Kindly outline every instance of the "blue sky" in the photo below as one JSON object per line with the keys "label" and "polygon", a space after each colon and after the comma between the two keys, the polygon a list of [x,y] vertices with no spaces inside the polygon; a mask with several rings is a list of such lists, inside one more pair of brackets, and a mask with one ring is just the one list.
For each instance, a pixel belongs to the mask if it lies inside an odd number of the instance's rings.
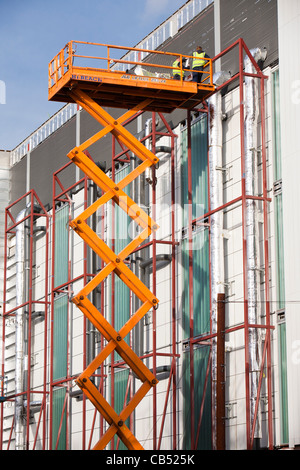
{"label": "blue sky", "polygon": [[59,109],[64,105],[60,103],[48,102],[48,63],[68,41],[75,40],[120,45],[131,47],[135,45],[184,4],[186,0],[42,0],[0,0],[0,150],[10,150],[14,148]]}

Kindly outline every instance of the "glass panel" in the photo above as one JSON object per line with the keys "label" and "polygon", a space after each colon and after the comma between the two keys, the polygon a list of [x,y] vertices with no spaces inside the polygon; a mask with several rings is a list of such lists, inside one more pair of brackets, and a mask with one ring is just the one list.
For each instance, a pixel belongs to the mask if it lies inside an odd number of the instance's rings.
{"label": "glass panel", "polygon": [[183,19],[183,15],[182,11],[180,11],[177,16],[177,26],[178,30],[183,26],[183,22],[182,17]]}
{"label": "glass panel", "polygon": [[[193,235],[192,255],[193,275],[194,337],[210,331],[210,300],[209,277],[209,230],[200,227]],[[207,212],[208,206],[207,129],[207,120],[205,116],[191,125],[192,200],[192,208],[193,218],[199,217]],[[194,438],[196,441],[201,406],[202,402],[209,352],[209,347],[202,347],[194,350],[194,417],[195,423]],[[183,321],[184,337],[190,338],[189,287],[189,239],[185,238],[182,244],[183,290]],[[183,366],[184,372],[184,383],[183,387],[185,424],[184,429],[184,448],[189,449],[191,445],[190,415],[191,411],[190,388],[190,358],[189,353],[185,353]],[[211,449],[211,407],[210,374],[204,401],[204,405],[197,449]],[[188,151],[187,133],[185,129],[182,134],[182,183],[183,224],[186,228],[188,224]]]}
{"label": "glass panel", "polygon": [[[282,310],[285,305],[285,278],[283,226],[282,192],[274,196],[275,226],[276,260],[276,272],[277,294],[278,302],[276,308]],[[288,396],[287,391],[286,336],[286,324],[282,323],[278,325],[279,359],[280,404],[281,430],[281,444],[287,444],[289,439],[288,426]],[[279,101],[280,97],[279,92],[279,70],[272,72],[272,91],[273,113],[273,121],[274,151],[273,155],[274,169],[274,180],[278,182],[282,177],[281,145],[280,110]]]}
{"label": "glass panel", "polygon": [[283,229],[283,222],[282,199],[282,194],[278,194],[274,199],[275,207],[275,230],[276,252],[276,263],[277,285],[277,297],[278,301],[277,305],[277,309],[283,309],[285,305],[285,286],[284,263],[284,252]]}
{"label": "glass panel", "polygon": [[52,447],[54,451],[54,449],[61,450],[66,450],[66,409],[65,409],[59,436],[58,446],[56,448],[57,439],[61,421],[64,403],[66,392],[65,388],[60,388],[53,391],[53,417],[52,440]]}
{"label": "glass panel", "polygon": [[287,379],[287,359],[286,348],[287,350],[286,341],[286,323],[281,323],[278,328],[279,332],[279,353],[280,359],[279,363],[280,369],[280,397],[281,419],[281,444],[286,444],[289,442],[288,419],[288,402]]}
{"label": "glass panel", "polygon": [[[128,385],[129,370],[128,369],[116,372],[114,376],[114,395],[115,399],[114,408],[118,416],[123,409],[124,405],[128,404],[130,399],[130,395],[129,390],[126,397],[127,383]],[[124,443],[120,440],[118,447],[118,450],[128,450]],[[130,423],[129,417],[125,423],[129,429]],[[115,449],[117,444],[118,439],[119,438],[115,437]],[[126,398],[126,404],[125,401],[125,396]]]}
{"label": "glass panel", "polygon": [[[207,229],[201,229],[193,233],[193,279],[194,331],[195,336],[209,331],[210,327],[209,318],[210,318],[209,305],[210,301],[209,294],[209,233]],[[201,216],[208,211],[208,184],[207,147],[207,120],[205,116],[194,123],[191,127],[191,149],[192,171],[192,207],[193,219]],[[189,242],[186,237],[182,244],[183,286],[183,325],[185,337],[190,337],[189,326]],[[183,214],[183,224],[186,228],[188,224],[188,168],[187,129],[182,132],[182,192]]]}
{"label": "glass panel", "polygon": [[182,12],[183,13],[182,18],[182,26],[183,26],[187,23],[188,19],[188,7],[185,7]]}
{"label": "glass panel", "polygon": [[153,50],[153,37],[151,36],[149,37],[148,37],[147,41],[147,45],[146,49],[151,50]]}
{"label": "glass panel", "polygon": [[[207,154],[208,150],[207,145],[207,118],[205,116],[191,126],[191,138],[192,182],[192,206],[193,219],[201,216],[208,211],[208,177]],[[184,213],[183,214],[183,225],[185,228],[188,224],[188,141],[187,132],[185,129],[182,134],[182,200]]]}
{"label": "glass panel", "polygon": [[192,20],[190,19],[192,19],[194,15],[193,14],[193,4],[192,2],[186,7],[187,13],[187,22]]}
{"label": "glass panel", "polygon": [[[130,312],[130,290],[122,280],[117,276],[115,276],[115,328],[117,331],[128,321]],[[117,205],[115,205],[115,253],[119,253],[122,249],[126,247],[130,241],[128,230],[131,219],[126,213],[126,212]],[[129,164],[116,173],[115,181],[118,182],[128,175],[130,171]],[[130,187],[128,185],[123,191],[129,196],[130,194]],[[128,342],[128,337],[124,339]]]}
{"label": "glass panel", "polygon": [[281,144],[280,121],[280,110],[279,79],[279,70],[277,70],[272,74],[273,100],[273,122],[274,144],[274,176],[275,182],[282,178],[281,157]]}
{"label": "glass panel", "polygon": [[194,0],[194,13],[196,16],[199,12],[200,14],[201,8],[201,0]]}
{"label": "glass panel", "polygon": [[68,309],[68,298],[67,294],[66,294],[56,298],[54,304],[54,311],[53,334],[53,379],[56,380],[67,376],[67,331]]}
{"label": "glass panel", "polygon": [[[193,314],[194,320],[194,336],[196,336],[210,331],[210,301],[209,278],[209,231],[205,229],[193,235],[193,250],[192,254],[193,258],[193,302],[194,310]],[[182,303],[183,309],[183,325],[185,338],[190,337],[190,323],[189,300],[189,239],[184,239],[182,245],[183,286],[183,299]]]}
{"label": "glass panel", "polygon": [[59,209],[55,212],[55,254],[54,283],[55,287],[59,286],[63,284],[68,281],[68,246],[69,242],[68,238],[69,205],[66,205]]}
{"label": "glass panel", "polygon": [[164,41],[170,37],[171,33],[171,21],[169,21],[165,24],[164,29],[164,34],[163,41]]}
{"label": "glass panel", "polygon": [[[204,400],[204,404],[198,441],[197,450],[211,450],[211,432],[212,427],[211,422],[211,388],[210,369],[208,372],[208,380],[205,395],[204,394],[205,383],[209,356],[210,351],[209,347],[206,346],[194,349],[194,420],[195,424],[194,431],[194,440],[196,443],[200,413],[203,398]],[[192,410],[191,406],[190,387],[190,353],[186,352],[183,356],[183,386],[184,408],[183,441],[183,449],[191,449],[191,414]]]}

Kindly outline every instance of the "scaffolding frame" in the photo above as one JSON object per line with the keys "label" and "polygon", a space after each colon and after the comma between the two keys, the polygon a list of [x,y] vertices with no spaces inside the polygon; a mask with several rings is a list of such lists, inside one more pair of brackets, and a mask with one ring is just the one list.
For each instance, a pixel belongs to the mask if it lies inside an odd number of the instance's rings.
{"label": "scaffolding frame", "polygon": [[[264,368],[267,372],[268,429],[269,449],[274,449],[273,430],[271,333],[274,328],[271,323],[270,312],[269,255],[268,207],[271,201],[267,193],[266,137],[265,120],[265,82],[267,78],[258,67],[244,41],[240,38],[214,58],[213,63],[232,50],[238,50],[239,62],[239,71],[225,83],[217,88],[216,92],[235,82],[239,88],[240,134],[241,162],[241,195],[213,210],[209,208],[208,212],[195,220],[190,210],[188,220],[188,232],[190,252],[189,260],[190,280],[190,336],[189,340],[191,372],[190,400],[191,404],[191,449],[197,449],[203,409],[209,374],[211,374],[211,360],[208,361],[199,418],[195,417],[194,400],[194,349],[197,344],[206,344],[217,337],[218,355],[218,373],[224,366],[222,352],[224,345],[224,336],[239,330],[244,330],[245,354],[245,388],[247,449],[253,449],[255,424],[257,418]],[[193,228],[196,224],[210,218],[214,213],[239,204],[242,206],[243,268],[244,312],[244,323],[234,327],[222,328],[215,334],[210,331],[200,337],[194,335],[192,238]],[[248,319],[246,240],[246,228],[245,215],[247,199],[254,199],[263,203],[263,231],[265,286],[265,324],[249,324]],[[263,196],[246,196],[244,169],[245,152],[244,143],[244,78],[246,74],[260,81],[262,169],[263,177]],[[180,356],[176,349],[176,331],[175,327],[176,313],[176,287],[176,265],[175,216],[172,212],[172,242],[158,241],[154,235],[150,243],[153,248],[153,284],[155,293],[156,248],[158,243],[168,243],[172,248],[172,343],[171,365],[162,419],[162,423],[158,436],[157,429],[156,394],[153,388],[153,450],[160,450],[168,401],[172,399],[173,424],[172,435],[173,449],[177,449],[177,398],[176,394],[177,368],[176,362]],[[260,368],[258,395],[256,401],[254,423],[250,418],[249,352],[248,345],[250,328],[265,330],[265,340]],[[154,151],[156,139],[163,135],[168,135],[171,139],[171,181],[172,205],[175,200],[175,135],[162,114],[158,113],[167,130],[166,134],[158,132],[153,124],[151,135],[146,136],[143,140],[152,139],[152,151]],[[61,192],[56,194],[55,183],[59,183],[59,173],[72,163],[70,162],[53,174],[53,209],[57,202],[82,181],[87,192],[87,177],[66,189],[61,184]],[[212,435],[222,435],[217,445],[218,449],[224,447],[225,420],[220,417],[224,411],[224,388],[219,383],[218,396],[223,403],[222,411],[218,412],[217,429],[213,429]],[[192,201],[191,184],[191,111],[187,110],[188,151],[188,173],[189,177],[188,192],[189,207]],[[128,149],[123,146],[121,153],[116,153],[115,142],[117,138],[112,136],[112,175],[114,179],[116,162],[128,162],[128,157],[124,158]],[[59,384],[50,380],[49,390],[43,390],[44,404],[39,417],[40,424],[48,395],[51,397],[53,387],[59,385],[67,387],[75,377],[69,376]],[[153,372],[155,376],[156,359],[158,354],[156,350],[156,312],[153,308]],[[243,70],[244,53],[249,57],[255,69],[255,74],[247,74]],[[86,449],[86,434],[85,397],[83,397],[83,415],[82,448]],[[224,320],[226,305],[231,302],[220,296],[219,300],[220,314]],[[123,122],[123,126],[130,122],[144,111],[138,111]],[[4,297],[6,288],[7,245],[5,251]],[[43,448],[46,449],[46,425],[44,412],[43,431],[44,429]],[[3,402],[1,408],[1,445],[3,438]],[[9,234],[15,225],[9,226],[6,219],[5,234]],[[52,284],[51,297],[51,310],[53,313],[53,296],[56,289]],[[87,273],[86,265],[82,276],[86,282],[91,273]],[[154,183],[152,190],[152,202],[155,202],[156,192]],[[95,422],[94,418],[88,448],[90,448]],[[15,223],[9,212],[14,203],[7,208],[7,216]],[[52,416],[50,410],[50,442],[52,434]],[[4,310],[4,318],[13,315],[13,312]],[[101,368],[101,387],[106,379]],[[208,113],[208,109],[204,106],[197,111]],[[5,338],[5,320],[3,325],[3,349]],[[152,166],[153,179],[155,182],[156,168]],[[69,409],[66,401],[62,415]],[[155,124],[156,113],[152,111],[152,120]],[[101,419],[100,436],[103,432],[103,419]],[[129,379],[126,394],[130,392],[130,377]],[[27,420],[27,437],[29,434],[29,420]],[[33,191],[23,196],[33,195],[38,199]],[[86,364],[85,351],[84,347],[83,363]],[[29,396],[33,391],[28,389],[25,393]],[[73,284],[74,280],[70,278],[67,285]],[[10,400],[14,400],[15,396],[5,397]],[[49,364],[45,363],[45,374]],[[4,376],[4,363],[1,371]],[[145,244],[135,250],[144,248]],[[47,341],[45,336],[45,351]],[[82,340],[85,342],[85,333]],[[49,444],[51,449],[54,443]],[[112,400],[114,391],[112,387]],[[46,292],[45,299],[49,296]],[[33,219],[33,213],[29,216]]]}
{"label": "scaffolding frame", "polygon": [[[5,358],[6,320],[10,318],[15,319],[17,310],[23,308],[27,309],[23,316],[27,313],[28,331],[28,369],[26,374],[27,380],[26,390],[19,394],[8,394],[1,403],[1,434],[0,438],[1,450],[3,449],[4,425],[4,410],[5,402],[15,402],[17,397],[20,396],[27,400],[25,435],[24,446],[27,451],[29,449],[30,412],[32,397],[35,395],[43,397],[40,407],[39,416],[32,449],[35,450],[40,428],[42,436],[41,439],[43,449],[46,449],[46,429],[47,425],[46,420],[46,403],[48,394],[47,383],[47,370],[48,360],[47,356],[48,334],[48,316],[49,302],[48,298],[49,252],[49,222],[50,218],[48,213],[34,190],[30,190],[25,194],[9,205],[5,210],[5,234],[4,257],[3,323],[2,328],[2,356],[3,360],[2,367],[2,376],[5,377]],[[7,271],[9,254],[8,251],[8,239],[15,234],[16,227],[23,223],[29,223],[30,227],[29,236],[29,252],[28,259],[29,263],[28,276],[28,300],[23,303],[11,309],[7,309]],[[44,346],[43,357],[43,383],[38,389],[32,387],[31,374],[31,357],[32,335],[32,325],[35,305],[41,305],[44,310],[45,323],[43,337]],[[34,283],[33,278],[34,274],[33,261],[34,248],[33,244],[34,232],[33,226],[35,217],[45,217],[45,272],[44,295],[43,300],[34,299],[33,290]],[[20,220],[16,222],[16,216],[14,212],[21,208],[29,207],[28,213]],[[13,418],[9,436],[7,450],[9,450],[15,423],[15,419]],[[36,204],[41,209],[41,213],[35,210]]]}
{"label": "scaffolding frame", "polygon": [[[136,248],[132,253],[136,253],[147,247],[152,247],[153,262],[152,270],[153,274],[152,285],[153,294],[156,295],[156,249],[158,244],[170,246],[172,251],[171,268],[172,275],[171,280],[172,299],[171,302],[172,354],[164,354],[156,352],[156,308],[152,308],[152,318],[153,324],[152,335],[153,349],[152,353],[141,356],[140,360],[152,358],[153,364],[153,374],[156,375],[156,365],[158,356],[163,356],[171,359],[171,363],[166,394],[163,409],[161,426],[158,435],[157,428],[157,423],[158,419],[157,410],[157,389],[153,388],[153,411],[152,424],[153,428],[152,441],[154,450],[160,450],[169,399],[171,401],[172,417],[172,446],[175,451],[177,447],[177,396],[176,391],[177,369],[177,361],[180,356],[177,352],[176,343],[176,294],[177,290],[176,285],[176,248],[179,244],[175,239],[175,215],[174,211],[175,199],[175,141],[177,137],[172,130],[162,113],[151,112],[151,130],[149,134],[144,136],[141,141],[145,146],[147,142],[154,154],[155,152],[157,139],[163,137],[169,137],[171,151],[170,155],[171,167],[170,179],[171,183],[171,241],[157,239],[156,233],[154,231],[151,241],[143,243],[140,247]],[[119,140],[113,137],[112,146],[112,178],[115,179],[116,162],[126,163],[130,163],[130,157],[124,158],[128,151]],[[156,217],[155,211],[156,201],[156,168],[154,165],[151,170],[152,176],[152,210],[154,221]],[[158,115],[161,120],[165,128],[165,132],[156,130],[156,120]],[[142,110],[125,122],[125,126],[142,114]],[[121,148],[120,152],[116,153],[116,142],[117,140]]]}
{"label": "scaffolding frame", "polygon": [[[242,205],[243,268],[244,316],[244,323],[236,327],[226,328],[222,333],[219,350],[224,348],[224,336],[239,330],[244,330],[245,360],[245,396],[246,418],[246,445],[248,450],[253,449],[255,428],[265,366],[267,370],[268,436],[269,444],[268,449],[274,449],[273,422],[272,382],[272,374],[271,333],[274,328],[271,324],[270,309],[269,252],[268,206],[271,201],[267,193],[266,135],[265,118],[265,80],[269,78],[263,74],[254,59],[244,40],[240,38],[212,59],[215,62],[234,49],[238,49],[239,69],[237,73],[224,83],[216,88],[216,93],[236,81],[239,88],[240,132],[241,170],[241,195],[234,199],[211,211],[209,201],[209,211],[197,219],[193,219],[191,209],[189,213],[189,228],[190,265],[190,354],[192,383],[190,401],[194,403],[193,379],[194,375],[193,369],[194,357],[193,349],[196,344],[206,343],[217,337],[218,333],[202,335],[201,337],[194,338],[193,315],[193,294],[192,229],[195,224],[208,219],[210,225],[210,218],[215,213],[238,204]],[[250,324],[248,320],[247,261],[246,254],[247,250],[246,229],[246,203],[247,199],[262,201],[263,205],[263,224],[265,287],[265,313],[266,319],[265,324]],[[261,147],[263,182],[263,196],[251,196],[246,194],[245,179],[244,100],[244,76],[251,76],[260,81],[261,121]],[[256,398],[254,419],[252,423],[250,416],[250,385],[249,332],[250,328],[265,330],[265,341],[260,368],[258,388],[258,393]],[[192,201],[191,194],[192,189],[191,182],[191,134],[190,130],[191,114],[188,110],[188,145],[189,189],[189,205]],[[255,74],[246,73],[243,68],[244,60],[244,54],[249,58],[255,69]],[[197,449],[197,437],[195,440],[194,413],[191,412],[191,440],[193,449]],[[218,382],[218,397],[223,403],[225,390]],[[213,436],[224,434],[225,420],[223,420],[222,429],[213,429]],[[229,302],[220,296],[217,303],[221,304]],[[217,366],[219,371],[226,365],[219,362]],[[201,413],[200,415],[197,428],[199,433],[201,422]],[[222,450],[225,443],[223,438],[220,445]],[[218,415],[219,426],[222,421]],[[209,362],[207,372],[210,366]]]}
{"label": "scaffolding frame", "polygon": [[[55,268],[55,228],[56,210],[57,204],[65,203],[69,205],[69,220],[71,220],[72,204],[72,199],[69,193],[83,185],[84,197],[84,206],[87,207],[87,195],[88,181],[85,176],[70,186],[66,188],[62,181],[64,172],[70,166],[70,162],[53,173],[52,192],[52,206],[53,210],[52,217],[52,263],[51,292],[51,324],[54,325],[54,303],[55,295],[61,291],[67,293],[70,298],[73,283],[82,279],[85,283],[88,277],[87,268],[87,247],[83,245],[83,274],[75,278],[72,277],[70,248],[68,255],[68,281],[61,285],[55,286],[54,274]],[[67,372],[66,377],[59,380],[53,380],[53,327],[51,328],[50,355],[50,363],[49,398],[50,407],[49,408],[50,417],[49,434],[49,448],[56,450],[59,443],[64,415],[66,416],[67,427],[69,422],[70,394],[74,378],[70,373],[70,339],[68,331]],[[56,387],[63,387],[67,390],[61,415],[60,423],[55,444],[53,441],[53,392]],[[83,320],[83,364],[85,364],[86,358],[86,322]],[[85,447],[85,399],[83,405],[82,425],[83,427],[83,450]],[[69,439],[67,432],[66,444],[66,449],[69,449]],[[70,307],[68,302],[68,318],[67,323],[69,326]],[[68,230],[68,236],[70,241],[70,235]]]}
{"label": "scaffolding frame", "polygon": [[[162,422],[158,437],[157,428],[157,395],[153,393],[153,448],[160,450],[168,403],[172,392],[173,430],[173,449],[177,449],[176,436],[176,428],[177,424],[176,411],[177,407],[176,400],[176,361],[180,356],[176,351],[176,327],[175,320],[176,294],[172,297],[172,326],[173,350],[172,354],[160,354],[154,349],[152,353],[140,357],[141,360],[153,357],[153,371],[155,371],[157,356],[162,355],[168,357],[172,360],[162,418]],[[69,162],[53,174],[53,209],[58,202],[71,203],[69,193],[83,183],[85,210],[87,207],[87,194],[89,178],[86,176],[65,189],[59,175],[73,163]],[[175,140],[177,136],[173,133],[163,114],[158,113],[166,128],[166,132],[157,132],[155,127],[156,113],[152,111],[152,132],[140,140],[143,142],[152,139],[152,146],[154,150],[157,137],[165,136],[170,137],[172,150],[171,154],[172,170],[172,200],[175,201]],[[164,244],[172,246],[172,291],[176,292],[176,283],[175,276],[176,264],[175,253],[176,247],[179,243],[175,241],[175,215],[173,211],[172,216],[172,241],[157,240],[156,237],[135,249],[133,253],[152,245],[154,254],[157,244]],[[61,424],[59,430],[56,442],[52,442],[52,423],[53,419],[52,400],[53,388],[59,386],[71,389],[71,384],[79,375],[68,374],[66,378],[56,381],[50,380],[50,425],[49,444],[50,448],[57,448],[60,436]],[[70,269],[68,282],[60,286],[54,287],[54,280],[52,275],[51,304],[51,320],[53,324],[53,314],[54,308],[53,303],[55,293],[70,286],[81,278],[85,284],[89,278],[94,277],[92,273],[87,273],[86,256],[86,244],[84,244],[84,271],[81,277],[72,278]],[[129,150],[112,135],[112,178],[115,179],[116,163],[130,163],[130,157],[124,158]],[[82,449],[90,449],[95,428],[96,410],[95,411],[87,448],[86,444],[86,398],[83,393],[82,428]],[[113,357],[110,364],[111,370],[111,387],[110,398],[112,405],[114,402],[114,368],[124,367],[124,361],[115,361]],[[86,324],[84,321],[83,330],[83,369],[87,366],[85,341],[86,335]],[[55,209],[52,216],[52,251],[55,252]],[[104,373],[104,365],[100,364],[100,374],[93,374],[101,379],[100,389],[103,389],[103,384],[107,377]],[[60,424],[65,413],[68,421],[68,397],[66,393],[65,401],[62,411]],[[133,378],[129,374],[124,404],[130,392]],[[139,117],[143,112],[136,113],[124,122],[124,127]],[[112,286],[111,302],[111,313],[114,317],[114,290]],[[100,438],[104,433],[104,420],[100,414]],[[53,329],[51,335],[51,371],[53,366]],[[101,295],[101,310],[104,311],[104,295]],[[155,326],[156,309],[152,308],[153,322]],[[102,237],[104,232],[105,217],[102,215]],[[156,345],[156,328],[153,327],[153,340]],[[156,188],[153,184],[152,195],[155,201]],[[116,152],[116,142],[121,146],[121,152]],[[156,289],[154,275],[153,286],[153,294]],[[110,445],[111,449],[115,448],[113,439]],[[154,166],[152,170],[155,179],[156,170]],[[54,272],[54,256],[52,262],[52,272]],[[157,264],[153,253],[153,265]],[[133,419],[131,415],[131,430],[133,427]],[[88,151],[84,152],[92,159]],[[112,222],[112,232],[114,224],[114,216]],[[103,348],[103,339],[101,335],[101,342]],[[119,440],[115,449],[118,450]],[[58,193],[56,187],[61,188]],[[103,260],[100,266],[104,267]],[[114,276],[112,272],[112,285]]]}

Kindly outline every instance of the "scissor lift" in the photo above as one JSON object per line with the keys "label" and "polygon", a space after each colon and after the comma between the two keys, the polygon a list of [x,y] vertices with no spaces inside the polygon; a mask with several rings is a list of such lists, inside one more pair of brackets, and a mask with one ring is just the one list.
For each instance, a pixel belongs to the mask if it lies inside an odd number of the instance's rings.
{"label": "scissor lift", "polygon": [[[128,49],[138,55],[147,54],[153,62],[130,61],[125,59],[114,59],[110,56],[113,50],[126,48],[99,44],[70,41],[49,64],[49,100],[76,103],[84,109],[102,125],[103,129],[83,143],[69,152],[68,157],[92,180],[102,189],[103,195],[70,223],[71,227],[105,263],[105,267],[72,299],[74,303],[107,340],[106,346],[77,379],[77,384],[109,424],[109,428],[93,449],[104,449],[116,434],[130,450],[144,449],[126,425],[125,422],[149,390],[159,382],[129,346],[124,339],[151,308],[157,308],[159,301],[128,267],[124,261],[142,242],[158,229],[157,225],[124,191],[125,187],[133,181],[148,168],[159,163],[159,159],[126,129],[121,125],[139,111],[171,112],[177,108],[192,109],[208,98],[215,90],[212,80],[212,61],[207,58],[203,73],[203,82],[200,84],[190,81],[172,79],[170,72],[175,57],[180,57],[182,71],[183,55],[132,48]],[[130,401],[118,415],[95,386],[90,378],[105,360],[115,349],[140,380],[142,384]],[[88,298],[89,294],[113,272],[133,291],[141,301],[141,306],[119,331],[115,330]],[[141,233],[134,239],[118,254],[114,253],[97,235],[85,221],[110,199],[120,206],[142,229]],[[141,163],[128,175],[118,183],[111,180],[84,152],[90,146],[110,132],[140,159]],[[106,49],[106,56],[94,56],[76,53],[78,45]],[[103,107],[127,109],[128,111],[116,120]],[[107,67],[80,67],[76,62],[83,59],[88,63],[92,59],[101,66],[104,61]],[[131,71],[117,70],[116,64],[136,67]],[[148,72],[136,74],[142,68]]]}

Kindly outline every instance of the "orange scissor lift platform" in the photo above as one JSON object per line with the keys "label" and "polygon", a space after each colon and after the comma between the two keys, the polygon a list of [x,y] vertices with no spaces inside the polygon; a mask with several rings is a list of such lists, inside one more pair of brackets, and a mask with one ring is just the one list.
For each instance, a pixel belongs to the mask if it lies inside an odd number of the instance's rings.
{"label": "orange scissor lift platform", "polygon": [[[135,48],[129,48],[100,44],[71,41],[56,55],[49,65],[49,100],[65,102],[74,102],[74,98],[70,97],[70,91],[77,87],[91,96],[95,102],[105,107],[125,109],[131,109],[139,105],[146,99],[150,100],[144,110],[169,113],[178,108],[187,109],[193,109],[212,94],[215,89],[212,78],[212,59],[206,59],[201,84],[188,80],[175,80],[172,73],[173,69],[172,65],[176,58],[180,57],[181,70],[187,76],[191,71],[182,67],[185,59],[192,61],[192,56],[173,53]],[[127,52],[126,56],[122,59],[112,58],[118,51]],[[144,57],[144,61],[140,60]]]}
{"label": "orange scissor lift platform", "polygon": [[[76,294],[72,300],[85,316],[99,331],[107,341],[105,346],[99,354],[76,379],[78,385],[108,423],[108,429],[94,447],[95,451],[104,449],[116,434],[130,450],[144,449],[125,423],[127,419],[150,390],[157,385],[158,380],[128,345],[125,338],[150,309],[157,309],[160,300],[143,284],[124,262],[129,255],[159,228],[155,221],[125,193],[124,188],[149,168],[158,164],[159,159],[122,125],[128,119],[140,111],[170,112],[178,108],[192,109],[215,92],[215,88],[212,82],[212,61],[208,58],[203,73],[203,81],[202,85],[189,81],[171,79],[172,64],[179,55],[182,69],[183,56],[178,54],[130,48],[128,60],[112,58],[112,52],[123,47],[71,41],[49,64],[49,100],[77,103],[99,122],[104,127],[93,136],[70,151],[68,157],[92,180],[102,189],[102,196],[68,224],[98,256],[104,261],[105,265],[80,292]],[[117,352],[142,383],[119,415],[106,400],[91,378],[113,351]],[[120,330],[116,331],[103,314],[89,299],[89,294],[114,272],[141,301],[141,305]],[[99,208],[111,200],[127,213],[130,218],[139,226],[141,232],[119,253],[114,253],[90,227],[86,221]],[[109,133],[111,133],[140,159],[141,163],[122,180],[116,183],[93,162],[85,153],[88,147]],[[103,107],[128,109],[124,114],[116,119],[107,112]],[[106,55],[101,57],[96,53],[101,47],[106,49]],[[116,68],[124,65],[133,69],[122,71]],[[141,61],[145,54],[151,62]],[[79,51],[82,48],[88,48],[88,53]],[[83,61],[85,66],[79,66],[78,61]]]}

